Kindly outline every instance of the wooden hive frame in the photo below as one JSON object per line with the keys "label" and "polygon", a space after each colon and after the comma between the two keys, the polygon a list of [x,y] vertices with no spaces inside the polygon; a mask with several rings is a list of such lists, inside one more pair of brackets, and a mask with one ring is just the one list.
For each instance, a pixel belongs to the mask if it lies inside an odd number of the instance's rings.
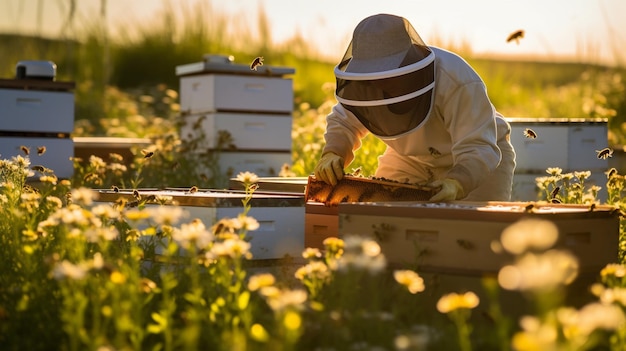
{"label": "wooden hive frame", "polygon": [[422,185],[398,182],[392,180],[370,177],[362,177],[349,175],[345,175],[334,187],[321,180],[316,179],[315,175],[310,175],[308,180],[305,192],[305,200],[323,203],[327,206],[336,206],[342,202],[370,202],[393,201],[427,201],[435,194],[437,189]]}

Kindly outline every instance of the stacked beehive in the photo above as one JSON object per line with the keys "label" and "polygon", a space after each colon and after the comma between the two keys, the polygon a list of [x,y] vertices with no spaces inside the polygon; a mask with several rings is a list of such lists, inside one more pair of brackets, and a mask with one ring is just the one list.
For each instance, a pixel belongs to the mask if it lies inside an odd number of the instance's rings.
{"label": "stacked beehive", "polygon": [[[546,170],[550,167],[560,167],[564,173],[579,171],[591,171],[591,178],[585,183],[590,186],[595,185],[602,187],[600,194],[600,200],[606,199],[606,177],[605,173],[609,167],[608,159],[597,158],[596,150],[602,150],[608,146],[608,130],[606,119],[556,119],[512,118],[508,120],[512,127],[511,140],[516,152],[516,167],[514,179],[512,201],[537,201],[538,192],[535,179],[547,175]],[[531,129],[536,135],[535,139],[531,136],[525,136],[525,129]]]}
{"label": "stacked beehive", "polygon": [[[293,83],[289,76],[296,71],[291,68],[266,66],[259,66],[252,70],[249,65],[235,64],[232,57],[216,55],[206,55],[204,61],[175,67],[180,80],[180,95],[181,109],[185,122],[180,131],[182,140],[199,140],[199,152],[217,152],[219,171],[225,183],[217,185],[226,187],[229,177],[244,171],[249,171],[263,177],[276,176],[284,164],[291,164],[291,139],[293,100]],[[210,174],[214,179],[218,178],[216,174]]]}
{"label": "stacked beehive", "polygon": [[74,95],[72,91],[75,86],[74,82],[61,82],[55,81],[56,65],[48,61],[21,61],[17,66],[18,73],[15,79],[0,79],[0,158],[7,159],[19,155],[23,156],[27,153],[33,165],[40,165],[52,170],[60,178],[70,178],[73,174],[73,164],[71,159],[74,154],[73,142],[70,135],[74,127]]}

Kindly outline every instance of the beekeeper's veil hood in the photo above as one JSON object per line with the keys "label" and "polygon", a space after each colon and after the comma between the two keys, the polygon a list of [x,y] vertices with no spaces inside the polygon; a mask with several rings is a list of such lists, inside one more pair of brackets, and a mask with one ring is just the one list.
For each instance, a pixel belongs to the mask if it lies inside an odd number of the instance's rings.
{"label": "beekeeper's veil hood", "polygon": [[385,14],[378,14],[366,18],[359,23],[354,31],[352,40],[341,62],[336,66],[334,71],[337,81],[336,98],[345,108],[353,113],[369,131],[381,138],[394,138],[419,128],[427,119],[431,111],[434,92],[434,53],[428,48],[408,21],[401,17]]}

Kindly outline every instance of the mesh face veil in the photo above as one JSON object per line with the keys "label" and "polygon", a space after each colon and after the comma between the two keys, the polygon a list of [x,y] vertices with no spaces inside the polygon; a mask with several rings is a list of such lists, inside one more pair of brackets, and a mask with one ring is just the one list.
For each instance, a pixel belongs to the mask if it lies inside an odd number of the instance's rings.
{"label": "mesh face veil", "polygon": [[343,107],[352,112],[370,132],[381,138],[394,138],[419,128],[427,119],[431,111],[434,94],[434,54],[424,43],[408,21],[400,17],[389,15],[376,15],[364,19],[355,29],[352,40],[341,62],[336,66],[334,72],[337,80],[336,99]]}

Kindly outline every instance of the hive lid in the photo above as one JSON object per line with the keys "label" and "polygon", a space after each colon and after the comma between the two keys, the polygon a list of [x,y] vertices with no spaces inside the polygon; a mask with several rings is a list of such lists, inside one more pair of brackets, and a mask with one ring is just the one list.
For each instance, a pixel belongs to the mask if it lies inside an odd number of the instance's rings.
{"label": "hive lid", "polygon": [[203,62],[198,62],[176,66],[176,76],[182,76],[217,73],[215,74],[228,74],[245,75],[279,77],[295,73],[295,68],[263,65],[256,67],[256,70],[251,70],[250,65],[236,64],[232,56],[220,55],[205,55]]}
{"label": "hive lid", "polygon": [[56,71],[57,67],[55,63],[51,61],[33,60],[27,60],[23,61],[19,61],[16,66],[16,79],[36,79],[54,81],[56,77]]}

